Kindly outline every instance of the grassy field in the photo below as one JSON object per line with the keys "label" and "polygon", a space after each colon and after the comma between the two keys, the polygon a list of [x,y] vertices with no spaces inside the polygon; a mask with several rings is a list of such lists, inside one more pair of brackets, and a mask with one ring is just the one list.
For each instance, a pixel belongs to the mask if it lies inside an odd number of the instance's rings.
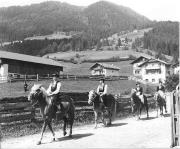
{"label": "grassy field", "polygon": [[[66,74],[82,75],[90,75],[91,73],[91,71],[89,69],[91,66],[95,64],[96,63],[87,63],[75,64],[68,62],[70,63],[65,62],[61,62],[61,63],[64,67],[63,73]],[[132,73],[132,65],[129,63],[133,61],[122,61],[120,62],[106,62],[104,63],[110,64],[114,64],[114,65],[119,67],[120,69],[120,74],[123,75],[131,75]]]}
{"label": "grassy field", "polygon": [[123,58],[124,57],[128,57],[130,55],[135,55],[133,56],[138,57],[142,55],[143,56],[148,56],[148,55],[144,53],[140,53],[130,49],[131,50],[117,50],[112,51],[108,50],[98,51],[89,50],[85,51],[74,52],[76,51],[61,52],[45,55],[46,58],[47,55],[50,57],[48,58],[53,58],[69,60],[72,58],[75,58],[77,54],[79,55],[82,60],[91,60],[108,59],[113,57],[117,57],[118,56]]}
{"label": "grassy field", "polygon": [[[99,83],[99,81],[83,80],[62,80],[62,89],[61,87],[62,92],[88,92],[93,89],[97,90],[96,89]],[[29,92],[24,93],[23,86],[23,82],[15,82],[13,83],[1,83],[0,86],[0,99],[6,97],[12,97],[27,96]],[[112,94],[117,94],[126,92],[126,93],[130,92],[131,88],[135,87],[136,82],[128,80],[121,80],[117,81],[106,81],[106,82],[108,85],[108,92]],[[47,88],[50,82],[50,80],[36,82],[34,81],[30,81],[28,82],[29,86],[30,89],[34,83],[42,84],[45,88]],[[147,86],[142,86],[144,87],[144,91],[146,91]]]}

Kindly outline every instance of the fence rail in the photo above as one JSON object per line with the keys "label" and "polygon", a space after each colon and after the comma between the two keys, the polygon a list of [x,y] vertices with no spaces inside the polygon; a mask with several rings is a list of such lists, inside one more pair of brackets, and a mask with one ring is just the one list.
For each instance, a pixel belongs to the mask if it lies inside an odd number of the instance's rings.
{"label": "fence rail", "polygon": [[[12,99],[7,98],[0,100],[0,124],[6,125],[9,123],[19,122],[19,121],[23,123],[23,121],[28,121],[32,123],[34,123],[34,121],[40,117],[40,111],[38,107],[38,105],[36,108],[32,108],[30,102],[27,101],[27,97],[20,97],[18,98],[10,98]],[[88,105],[87,101],[88,99],[88,93],[64,93],[67,94],[71,97],[74,98],[75,110],[75,112],[81,112],[89,114],[93,112],[92,106]],[[116,100],[114,107],[114,112],[113,117],[115,118],[117,113],[125,111],[131,111],[130,100],[130,96],[119,96],[121,97],[115,96]],[[150,97],[153,97],[151,95],[147,95],[149,103],[150,106],[154,105],[154,100]]]}
{"label": "fence rail", "polygon": [[[117,80],[128,80],[129,76],[122,75],[120,76],[111,76],[95,75],[77,75],[65,74],[61,74],[60,77],[60,79],[67,80],[98,80],[103,77],[106,78],[104,79],[110,81]],[[48,74],[44,75],[37,75],[39,74],[31,75],[23,75],[19,74],[13,75],[11,73],[11,75],[0,77],[0,83],[3,83],[8,81],[8,82],[25,81],[25,80],[30,81],[34,81],[47,80],[52,78],[52,76]]]}

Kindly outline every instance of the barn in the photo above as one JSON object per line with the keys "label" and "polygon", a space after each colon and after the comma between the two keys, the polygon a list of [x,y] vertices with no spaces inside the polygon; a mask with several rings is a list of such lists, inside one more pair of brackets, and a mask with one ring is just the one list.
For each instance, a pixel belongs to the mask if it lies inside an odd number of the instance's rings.
{"label": "barn", "polygon": [[27,55],[16,53],[8,52],[4,51],[0,51],[0,79],[3,80],[7,80],[8,78],[8,74],[11,73],[23,74],[24,76],[25,74],[32,75],[43,75],[47,74],[60,73],[60,71],[63,71],[63,66],[59,63],[51,59]]}
{"label": "barn", "polygon": [[100,63],[95,63],[91,68],[90,66],[91,74],[92,75],[97,75],[112,76],[119,76],[120,68],[112,64]]}

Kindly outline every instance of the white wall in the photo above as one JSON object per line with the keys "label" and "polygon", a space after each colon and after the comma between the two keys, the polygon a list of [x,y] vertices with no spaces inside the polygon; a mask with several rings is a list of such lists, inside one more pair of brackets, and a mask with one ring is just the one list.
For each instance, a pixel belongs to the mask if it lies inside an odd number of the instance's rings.
{"label": "white wall", "polygon": [[7,80],[8,74],[8,64],[4,64],[0,65],[0,80]]}
{"label": "white wall", "polygon": [[[142,69],[142,78],[144,81],[148,80],[148,82],[156,83],[160,82],[158,81],[160,80],[164,82],[166,79],[167,72],[167,68],[166,68],[165,64],[160,63],[162,64],[159,65],[158,63],[150,63],[148,64],[143,66]],[[155,69],[160,69],[161,72],[160,73],[156,72],[157,73],[150,73],[150,71],[147,75],[146,70],[146,69],[150,69],[148,70]]]}
{"label": "white wall", "polygon": [[108,69],[104,69],[105,73],[105,76],[119,76],[119,70],[114,70]]}
{"label": "white wall", "polygon": [[102,69],[101,73],[98,69],[98,71],[94,70],[91,71],[91,75],[99,75],[112,76],[119,76],[120,72],[119,74],[119,70],[103,69]]}
{"label": "white wall", "polygon": [[[141,76],[142,72],[141,73],[141,68],[139,67],[138,66],[143,63],[144,63],[145,60],[142,60],[138,62],[133,64],[133,75],[136,76]],[[139,73],[136,73],[136,71],[139,71]]]}

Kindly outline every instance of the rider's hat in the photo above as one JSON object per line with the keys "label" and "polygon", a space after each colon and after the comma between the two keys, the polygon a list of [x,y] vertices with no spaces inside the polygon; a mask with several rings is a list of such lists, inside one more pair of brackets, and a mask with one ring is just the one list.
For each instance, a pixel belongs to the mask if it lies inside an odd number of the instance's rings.
{"label": "rider's hat", "polygon": [[136,85],[140,85],[140,82],[137,82]]}
{"label": "rider's hat", "polygon": [[106,80],[103,78],[99,78],[101,79],[99,80],[104,82]]}
{"label": "rider's hat", "polygon": [[55,73],[51,75],[53,76],[51,77],[57,77],[58,79],[59,75],[60,74]]}

